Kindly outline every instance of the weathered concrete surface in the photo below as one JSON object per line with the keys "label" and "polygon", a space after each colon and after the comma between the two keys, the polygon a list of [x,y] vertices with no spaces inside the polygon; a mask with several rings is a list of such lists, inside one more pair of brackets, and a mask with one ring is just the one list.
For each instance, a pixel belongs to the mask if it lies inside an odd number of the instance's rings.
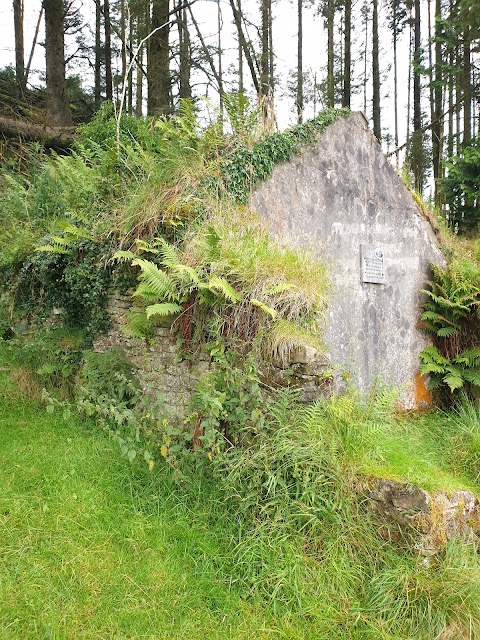
{"label": "weathered concrete surface", "polygon": [[[444,258],[437,245],[435,235],[429,223],[422,215],[412,197],[381,150],[379,143],[370,131],[362,114],[357,113],[336,121],[321,136],[317,144],[307,147],[302,154],[275,168],[271,177],[256,190],[251,199],[251,206],[282,241],[292,246],[311,248],[320,258],[328,263],[334,287],[324,337],[333,365],[337,366],[335,385],[337,392],[351,383],[364,395],[378,382],[401,388],[401,404],[408,409],[423,403],[427,396],[419,371],[419,353],[428,343],[428,338],[417,326],[421,296],[420,292],[429,276],[429,263],[444,264]],[[384,284],[361,282],[361,247],[364,243],[382,248],[384,256]]]}
{"label": "weathered concrete surface", "polygon": [[480,531],[480,503],[471,491],[457,491],[450,494],[443,492],[429,492],[413,485],[406,485],[387,479],[373,479],[361,490],[367,496],[370,509],[375,513],[388,525],[394,523],[404,530],[410,529],[418,534],[416,548],[421,555],[433,555],[443,550],[448,541],[455,537],[461,537],[469,541],[477,542]]}

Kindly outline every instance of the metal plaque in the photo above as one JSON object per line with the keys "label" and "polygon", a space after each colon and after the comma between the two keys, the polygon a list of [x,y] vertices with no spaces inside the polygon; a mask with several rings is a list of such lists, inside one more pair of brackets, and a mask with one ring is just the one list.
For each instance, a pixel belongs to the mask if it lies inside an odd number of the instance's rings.
{"label": "metal plaque", "polygon": [[362,244],[361,247],[361,272],[362,282],[380,284],[385,284],[384,265],[384,252],[382,248],[376,245]]}

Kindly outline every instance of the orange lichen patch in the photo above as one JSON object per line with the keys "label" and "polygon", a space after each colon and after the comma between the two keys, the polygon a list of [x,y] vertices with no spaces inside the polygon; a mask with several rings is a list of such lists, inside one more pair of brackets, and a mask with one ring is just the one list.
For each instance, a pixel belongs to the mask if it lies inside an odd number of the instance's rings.
{"label": "orange lichen patch", "polygon": [[417,410],[426,410],[431,406],[432,402],[432,397],[426,386],[424,378],[420,372],[417,372],[415,379],[415,383],[414,387],[415,393],[415,403]]}

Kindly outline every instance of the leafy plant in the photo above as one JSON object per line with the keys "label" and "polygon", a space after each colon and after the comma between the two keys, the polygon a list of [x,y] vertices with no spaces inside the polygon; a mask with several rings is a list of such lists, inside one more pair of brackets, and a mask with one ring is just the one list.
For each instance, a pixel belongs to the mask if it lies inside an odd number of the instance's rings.
{"label": "leafy plant", "polygon": [[453,258],[447,269],[433,267],[434,279],[428,282],[429,288],[423,291],[429,298],[423,307],[421,318],[423,327],[435,336],[435,346],[429,346],[420,354],[422,374],[430,376],[430,388],[448,387],[451,394],[466,386],[470,390],[480,386],[480,350],[478,346],[480,334],[479,310],[480,300],[480,269],[475,262],[467,259]]}
{"label": "leafy plant", "polygon": [[480,199],[480,138],[474,138],[469,145],[463,148],[459,156],[450,159],[447,165],[449,174],[442,181],[442,186],[448,206],[448,220],[450,225],[462,232],[477,228],[480,221],[478,211]]}
{"label": "leafy plant", "polygon": [[140,384],[133,372],[133,368],[124,351],[121,347],[112,347],[107,352],[99,353],[89,350],[85,351],[83,355],[83,362],[79,377],[79,381],[86,392],[90,392],[93,397],[103,396],[115,403],[127,403],[137,397]]}

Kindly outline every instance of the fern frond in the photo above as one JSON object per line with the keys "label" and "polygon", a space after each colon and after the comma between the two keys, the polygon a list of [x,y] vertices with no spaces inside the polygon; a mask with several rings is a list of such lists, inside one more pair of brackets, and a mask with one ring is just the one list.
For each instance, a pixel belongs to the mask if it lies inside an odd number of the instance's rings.
{"label": "fern frond", "polygon": [[451,393],[458,389],[463,387],[464,383],[464,380],[461,375],[462,374],[450,373],[443,378],[443,382],[449,386]]}
{"label": "fern frond", "polygon": [[117,250],[113,255],[111,259],[112,261],[116,260],[117,261],[123,262],[135,260],[136,256],[132,251],[126,250]]}
{"label": "fern frond", "polygon": [[440,364],[447,365],[449,362],[449,360],[440,354],[437,348],[431,345],[423,350],[420,354],[421,359],[426,362],[434,362]]}
{"label": "fern frond", "polygon": [[163,238],[159,238],[158,241],[159,248],[159,252],[162,258],[162,262],[167,268],[172,268],[178,265],[179,261],[177,251],[175,247],[167,242]]}
{"label": "fern frond", "polygon": [[466,350],[461,353],[452,360],[457,363],[463,363],[470,367],[480,366],[480,351],[479,347],[474,349]]}
{"label": "fern frond", "polygon": [[177,264],[171,267],[172,279],[174,275],[179,276],[179,282],[196,285],[200,284],[200,279],[199,275],[195,269],[187,265],[181,264]]}
{"label": "fern frond", "polygon": [[159,254],[159,250],[155,248],[155,242],[153,243],[149,243],[142,239],[136,239],[136,244],[139,250],[145,253]]}
{"label": "fern frond", "polygon": [[278,314],[277,313],[274,309],[268,306],[264,303],[256,299],[252,298],[251,297],[250,302],[251,304],[259,308],[265,313],[269,315],[274,319],[276,318]]}
{"label": "fern frond", "polygon": [[137,287],[137,289],[133,292],[132,296],[144,299],[147,302],[153,303],[158,301],[158,295],[151,290],[150,286],[143,282],[140,282]]}
{"label": "fern frond", "polygon": [[241,300],[241,297],[229,283],[226,279],[217,276],[214,276],[208,281],[207,285],[210,290],[215,293],[219,293],[228,300],[235,303]]}
{"label": "fern frond", "polygon": [[146,307],[146,315],[149,320],[153,316],[158,316],[163,317],[174,314],[179,313],[183,308],[177,304],[173,303],[159,303]]}
{"label": "fern frond", "polygon": [[448,327],[444,327],[440,329],[438,329],[437,334],[437,336],[442,337],[448,337],[453,335],[459,331],[459,327],[457,326],[452,326]]}
{"label": "fern frond", "polygon": [[133,310],[128,312],[126,316],[126,321],[122,328],[123,332],[128,335],[135,338],[143,338],[153,334],[153,325],[144,311]]}
{"label": "fern frond", "polygon": [[480,371],[468,369],[463,371],[463,377],[470,383],[476,386],[480,386]]}
{"label": "fern frond", "polygon": [[[156,265],[148,260],[137,258],[132,263],[133,266],[139,265],[142,272],[140,277],[144,285],[143,292],[148,292],[148,295],[155,294],[161,300],[177,301],[179,297],[179,292],[175,290],[174,284],[167,274]],[[144,295],[144,293],[138,293],[138,295]]]}

